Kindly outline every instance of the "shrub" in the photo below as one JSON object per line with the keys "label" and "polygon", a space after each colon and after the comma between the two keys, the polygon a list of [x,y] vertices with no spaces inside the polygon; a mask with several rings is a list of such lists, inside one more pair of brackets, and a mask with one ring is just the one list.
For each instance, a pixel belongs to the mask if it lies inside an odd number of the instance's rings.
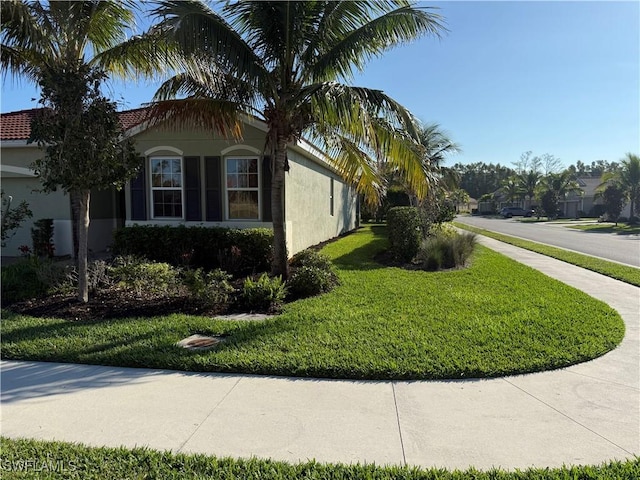
{"label": "shrub", "polygon": [[387,215],[388,232],[390,247],[390,251],[395,260],[400,261],[408,262],[412,260],[418,252],[422,238],[422,225],[420,211],[414,207],[395,207],[390,209]]}
{"label": "shrub", "polygon": [[303,266],[296,269],[287,281],[287,286],[290,296],[294,298],[302,298],[316,295],[330,291],[337,283],[337,279],[332,271],[313,266]]}
{"label": "shrub", "polygon": [[36,275],[42,284],[46,285],[47,293],[67,293],[72,287],[68,275],[69,266],[68,268],[48,258],[42,259],[34,257],[33,262],[35,266]]}
{"label": "shrub", "polygon": [[[103,260],[88,261],[87,270],[87,283],[89,292],[93,294],[100,291],[107,290],[115,285],[116,282],[113,270],[109,263]],[[77,268],[75,265],[68,268],[67,273],[67,280],[70,288],[77,289],[78,281],[78,273]]]}
{"label": "shrub", "polygon": [[233,287],[230,283],[232,276],[219,269],[208,272],[205,272],[199,268],[195,270],[190,270],[185,273],[184,284],[190,292],[191,296],[205,305],[211,306],[212,305],[228,303],[231,295],[234,291]]}
{"label": "shrub", "polygon": [[308,249],[298,253],[291,259],[290,264],[292,268],[292,273],[287,282],[287,287],[289,295],[293,298],[302,298],[320,294],[330,291],[334,286],[338,284],[338,280],[329,257],[314,250]]}
{"label": "shrub", "polygon": [[310,249],[306,249],[294,255],[290,261],[290,266],[296,268],[306,266],[319,268],[325,270],[333,271],[333,266],[329,257],[317,251]]}
{"label": "shrub", "polygon": [[264,272],[255,282],[250,276],[245,280],[240,300],[243,306],[252,311],[270,311],[277,310],[285,298],[286,294],[286,287],[281,277],[270,277]]}
{"label": "shrub", "polygon": [[37,265],[39,261],[34,257],[28,257],[10,265],[6,265],[1,268],[2,300],[3,305],[41,296],[46,294],[49,287],[39,278]]}
{"label": "shrub", "polygon": [[6,245],[6,241],[12,237],[25,219],[32,217],[32,213],[26,201],[22,201],[16,206],[12,207],[13,198],[10,196],[5,196],[4,190],[0,188],[0,200],[2,212],[0,223],[0,246],[4,248]]}
{"label": "shrub", "polygon": [[36,256],[43,257],[48,257],[50,258],[54,256],[54,247],[53,238],[54,228],[52,219],[40,219],[35,221],[31,230],[32,241],[33,245],[33,251]]}
{"label": "shrub", "polygon": [[118,285],[125,288],[134,291],[139,297],[144,293],[160,295],[165,295],[178,284],[178,270],[167,263],[154,262],[134,256],[120,256],[115,259],[111,272]]}
{"label": "shrub", "polygon": [[416,262],[422,269],[430,271],[460,267],[464,266],[471,256],[475,248],[477,241],[475,234],[466,233],[464,234],[456,234],[452,236],[437,235],[424,240],[416,257]]}
{"label": "shrub", "polygon": [[272,256],[273,232],[269,229],[233,229],[213,227],[130,226],[115,231],[113,250],[116,255],[132,255],[141,256],[159,262],[165,262],[177,266],[186,266],[208,270],[222,268],[235,276],[269,270]]}

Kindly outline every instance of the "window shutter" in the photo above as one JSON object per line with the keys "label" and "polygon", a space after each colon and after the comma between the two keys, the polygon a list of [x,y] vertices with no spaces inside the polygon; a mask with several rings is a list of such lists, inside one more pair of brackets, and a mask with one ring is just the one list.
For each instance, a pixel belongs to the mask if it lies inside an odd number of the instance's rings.
{"label": "window shutter", "polygon": [[206,199],[206,221],[222,221],[222,205],[221,172],[221,157],[217,156],[205,157],[205,177]]}
{"label": "window shutter", "polygon": [[131,214],[130,219],[133,220],[141,220],[139,221],[147,220],[146,207],[146,199],[147,197],[145,185],[146,171],[146,158],[142,157],[141,162],[142,166],[137,177],[131,180],[130,184],[131,202]]}
{"label": "window shutter", "polygon": [[185,173],[185,195],[186,217],[186,221],[202,221],[200,187],[200,176],[199,172],[200,166],[200,157],[184,157]]}
{"label": "window shutter", "polygon": [[262,166],[262,181],[261,185],[262,189],[262,196],[261,200],[262,204],[262,222],[272,222],[271,193],[272,179],[271,160],[269,156],[264,156]]}

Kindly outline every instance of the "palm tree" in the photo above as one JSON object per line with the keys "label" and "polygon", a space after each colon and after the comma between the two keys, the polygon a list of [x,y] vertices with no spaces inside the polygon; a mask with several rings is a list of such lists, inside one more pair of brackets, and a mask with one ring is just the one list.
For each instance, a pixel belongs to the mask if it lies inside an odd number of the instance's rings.
{"label": "palm tree", "polygon": [[602,178],[603,183],[599,186],[602,187],[609,183],[615,184],[621,188],[624,193],[626,199],[630,204],[630,220],[635,219],[635,212],[640,210],[640,157],[632,153],[627,153],[621,161],[619,168],[613,172],[605,173]]}
{"label": "palm tree", "polygon": [[[541,199],[543,198],[545,194],[550,195],[552,194],[555,199],[556,203],[564,199],[568,194],[573,193],[581,194],[582,190],[575,177],[574,173],[567,169],[560,173],[551,173],[542,178],[539,184],[538,190],[538,194]],[[555,212],[547,212],[548,216],[555,216]]]}
{"label": "palm tree", "polygon": [[427,174],[415,147],[418,135],[412,114],[382,91],[351,86],[343,82],[352,78],[355,70],[361,70],[369,59],[380,55],[392,47],[425,34],[439,35],[443,28],[440,17],[425,8],[417,8],[403,0],[382,2],[324,1],[227,1],[214,11],[201,1],[163,0],[154,12],[161,19],[154,28],[178,45],[183,56],[183,68],[178,74],[164,83],[156,94],[152,111],[156,119],[188,124],[196,122],[226,135],[239,134],[242,116],[251,115],[264,121],[268,128],[264,153],[270,156],[272,164],[272,211],[274,234],[274,257],[272,273],[287,277],[288,271],[284,226],[283,191],[287,166],[287,145],[305,136],[325,150],[333,160],[335,168],[371,202],[377,202],[384,189],[384,183],[378,166],[387,162],[398,167],[419,197],[425,196]]}
{"label": "palm tree", "polygon": [[519,179],[515,176],[513,176],[508,178],[504,181],[500,190],[502,194],[511,205],[516,201],[521,199],[524,192],[520,185]]}
{"label": "palm tree", "polygon": [[[459,153],[462,150],[437,123],[420,124],[417,131],[418,137],[417,149],[422,163],[423,170],[426,174],[426,183],[428,190],[435,194],[434,189],[440,190],[441,195],[455,190],[459,187],[460,176],[457,170],[443,165],[448,155]],[[408,182],[403,177],[403,172],[395,166],[391,173],[386,175],[392,181],[401,185],[409,197],[412,206],[419,206],[419,197],[412,189]]]}
{"label": "palm tree", "polygon": [[449,196],[450,200],[454,202],[456,208],[456,212],[459,212],[461,205],[467,205],[467,208],[470,200],[470,196],[465,190],[461,189],[457,189],[452,191]]}
{"label": "palm tree", "polygon": [[[0,3],[2,31],[0,38],[0,63],[7,73],[37,84],[45,77],[51,77],[63,73],[68,76],[79,75],[88,66],[122,75],[134,73],[150,74],[168,57],[167,53],[161,56],[153,41],[158,39],[157,35],[149,35],[145,38],[137,37],[125,42],[127,30],[134,24],[134,1],[107,1],[99,0],[38,2],[34,1],[4,0]],[[79,299],[85,303],[88,299],[86,284],[87,236],[89,221],[89,192],[70,191],[73,224],[74,250],[77,254],[80,276]],[[82,99],[77,97],[76,102],[80,111]]]}
{"label": "palm tree", "polygon": [[534,198],[541,176],[541,174],[535,170],[532,169],[527,172],[520,173],[516,177],[518,185],[523,194],[529,199],[529,204],[527,208],[531,208],[533,198]]}

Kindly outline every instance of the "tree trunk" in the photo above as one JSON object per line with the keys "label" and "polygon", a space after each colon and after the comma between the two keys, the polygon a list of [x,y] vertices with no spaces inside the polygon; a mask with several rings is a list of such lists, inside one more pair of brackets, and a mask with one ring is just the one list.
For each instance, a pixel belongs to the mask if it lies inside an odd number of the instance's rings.
{"label": "tree trunk", "polygon": [[78,297],[78,301],[84,303],[88,303],[87,260],[88,262],[88,230],[90,222],[89,212],[90,194],[90,190],[83,190],[77,193],[77,198],[79,210],[78,225]]}
{"label": "tree trunk", "polygon": [[272,275],[281,275],[285,281],[288,277],[289,273],[285,231],[284,226],[284,201],[285,167],[287,143],[287,139],[283,137],[278,137],[274,155],[274,170],[272,176],[271,207],[272,207],[272,219],[274,234],[274,239],[273,258],[271,271]]}

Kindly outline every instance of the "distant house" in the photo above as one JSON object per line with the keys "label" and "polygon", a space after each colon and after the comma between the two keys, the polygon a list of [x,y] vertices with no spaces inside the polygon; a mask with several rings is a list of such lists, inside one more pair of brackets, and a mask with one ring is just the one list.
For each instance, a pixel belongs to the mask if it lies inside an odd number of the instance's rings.
{"label": "distant house", "polygon": [[[144,121],[144,108],[119,113],[126,135],[133,138],[136,150],[143,159],[143,167],[139,175],[122,191],[109,190],[92,193],[89,247],[94,252],[103,251],[111,244],[113,229],[127,225],[155,225],[218,226],[240,228],[271,227],[271,179],[270,160],[262,156],[267,128],[263,122],[248,117],[245,122],[242,141],[227,140],[209,132],[192,129],[178,131],[157,126],[151,127]],[[302,139],[290,145],[287,153],[289,166],[285,186],[285,225],[288,251],[291,255],[307,247],[332,238],[356,228],[358,221],[358,199],[354,187],[345,183],[331,166],[326,155]],[[56,255],[63,255],[72,253],[71,216],[68,196],[59,191],[45,195],[36,191],[41,187],[39,181],[29,167],[43,152],[35,145],[27,143],[34,109],[0,115],[0,145],[2,189],[16,201],[27,200],[34,214],[33,219],[50,218],[54,219]],[[30,230],[31,222],[26,222],[2,253],[9,256],[16,255],[19,245],[31,245]]]}

